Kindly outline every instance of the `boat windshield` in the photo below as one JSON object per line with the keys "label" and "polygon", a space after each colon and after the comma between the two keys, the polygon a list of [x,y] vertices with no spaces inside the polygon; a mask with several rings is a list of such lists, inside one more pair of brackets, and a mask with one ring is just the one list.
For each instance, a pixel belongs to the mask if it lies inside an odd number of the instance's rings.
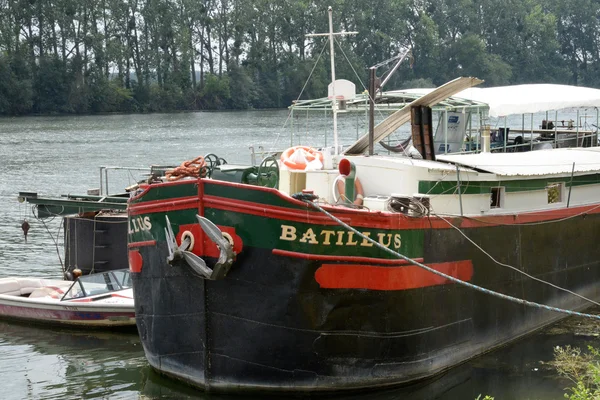
{"label": "boat windshield", "polygon": [[128,269],[111,271],[83,276],[73,283],[61,300],[68,300],[76,298],[82,298],[90,296],[94,296],[112,292],[129,288],[131,287],[131,277]]}

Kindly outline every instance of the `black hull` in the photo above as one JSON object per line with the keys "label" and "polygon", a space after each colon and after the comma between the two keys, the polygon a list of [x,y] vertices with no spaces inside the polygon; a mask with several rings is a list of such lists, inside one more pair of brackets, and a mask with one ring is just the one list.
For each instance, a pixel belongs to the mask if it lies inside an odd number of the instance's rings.
{"label": "black hull", "polygon": [[[245,247],[226,278],[219,281],[208,281],[195,276],[185,264],[172,266],[166,263],[167,250],[164,241],[154,246],[141,247],[139,251],[144,261],[143,271],[133,274],[138,328],[148,361],[158,371],[210,391],[289,391],[322,392],[363,389],[403,384],[431,376],[529,333],[561,318],[566,315],[514,303],[455,284],[436,285],[414,289],[388,291],[345,289],[322,289],[315,281],[315,272],[323,262],[274,255],[271,249]],[[463,231],[499,261],[519,267],[531,275],[597,300],[600,295],[596,282],[600,279],[600,252],[590,239],[600,235],[600,221],[597,215],[584,215],[558,223],[470,228]],[[454,229],[430,229],[425,231],[424,263],[472,259],[474,272],[471,282],[495,291],[532,301],[575,310],[584,309],[589,303],[494,263]]]}

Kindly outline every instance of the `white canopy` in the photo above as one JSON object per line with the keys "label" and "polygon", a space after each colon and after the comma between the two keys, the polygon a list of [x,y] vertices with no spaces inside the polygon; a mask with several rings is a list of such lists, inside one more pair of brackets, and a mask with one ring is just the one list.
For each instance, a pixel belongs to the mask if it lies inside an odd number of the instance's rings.
{"label": "white canopy", "polygon": [[545,175],[588,173],[592,171],[600,171],[600,147],[592,147],[588,148],[569,148],[531,151],[527,152],[502,153],[455,154],[438,155],[437,160],[444,162],[448,162],[506,177]]}
{"label": "white canopy", "polygon": [[590,107],[600,107],[600,90],[593,88],[551,84],[527,84],[522,85],[482,88],[469,88],[455,95],[455,97],[482,102],[489,105],[489,116],[494,117],[516,114],[533,113],[550,110],[557,110],[567,108]]}

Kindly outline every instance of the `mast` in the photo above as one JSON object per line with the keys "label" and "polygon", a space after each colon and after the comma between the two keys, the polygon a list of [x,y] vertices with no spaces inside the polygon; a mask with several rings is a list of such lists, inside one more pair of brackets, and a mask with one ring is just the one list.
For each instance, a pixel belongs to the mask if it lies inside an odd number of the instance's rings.
{"label": "mast", "polygon": [[329,40],[330,46],[331,77],[332,81],[332,104],[333,124],[334,146],[335,146],[334,155],[339,155],[338,146],[337,115],[338,109],[335,86],[335,73],[334,36],[353,35],[359,32],[341,32],[335,33],[333,32],[332,13],[332,7],[328,6],[329,33],[313,34],[306,34],[307,37],[327,36]]}
{"label": "mast", "polygon": [[329,30],[330,54],[331,71],[332,89],[332,104],[333,124],[334,146],[334,155],[338,155],[338,143],[337,120],[337,102],[335,86],[335,72],[334,49],[334,45],[332,15],[332,8],[330,5],[328,8]]}

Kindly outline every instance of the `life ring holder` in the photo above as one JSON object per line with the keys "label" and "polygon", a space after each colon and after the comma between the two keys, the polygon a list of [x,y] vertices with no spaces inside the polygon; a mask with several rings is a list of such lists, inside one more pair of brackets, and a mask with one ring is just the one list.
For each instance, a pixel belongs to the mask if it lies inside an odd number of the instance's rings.
{"label": "life ring holder", "polygon": [[[344,175],[338,175],[334,180],[332,187],[332,193],[335,205],[337,204],[341,198],[345,198],[345,195],[341,194],[337,186],[338,182],[345,179],[347,177]],[[363,194],[362,186],[357,178],[355,178],[354,181],[355,195],[355,199],[351,202],[353,203],[360,198],[360,204],[361,206],[364,198],[364,192]]]}
{"label": "life ring holder", "polygon": [[305,153],[305,157],[308,162],[310,162],[318,158],[321,163],[323,163],[323,153],[311,147],[305,146],[294,146],[285,150],[281,155],[281,162],[285,165],[292,170],[303,170],[307,167],[306,163],[294,161],[291,160],[291,156],[298,150],[303,150]]}

